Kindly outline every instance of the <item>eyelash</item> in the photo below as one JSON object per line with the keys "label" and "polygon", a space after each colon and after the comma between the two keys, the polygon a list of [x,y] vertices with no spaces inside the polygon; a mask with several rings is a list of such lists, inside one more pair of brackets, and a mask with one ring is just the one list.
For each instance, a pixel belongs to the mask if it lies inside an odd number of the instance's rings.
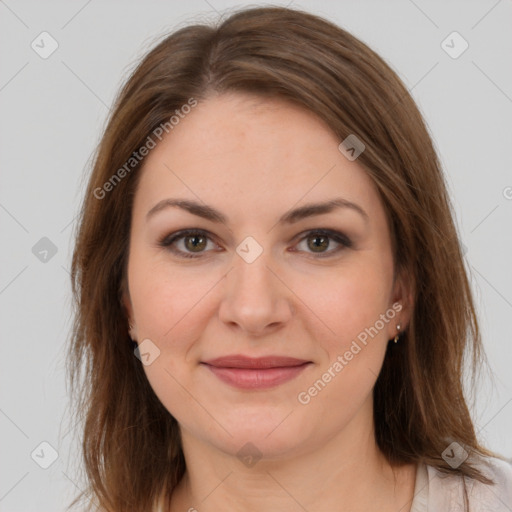
{"label": "eyelash", "polygon": [[[189,236],[196,235],[204,236],[209,240],[213,241],[209,232],[201,229],[186,229],[167,235],[157,243],[159,246],[167,249],[182,258],[195,259],[200,258],[206,251],[201,252],[194,254],[176,250],[172,245],[176,242]],[[310,253],[315,259],[320,258],[328,258],[333,254],[338,253],[345,248],[353,247],[350,239],[342,233],[328,229],[314,229],[300,234],[303,235],[298,244],[312,235],[326,236],[342,246],[337,249],[322,253]]]}

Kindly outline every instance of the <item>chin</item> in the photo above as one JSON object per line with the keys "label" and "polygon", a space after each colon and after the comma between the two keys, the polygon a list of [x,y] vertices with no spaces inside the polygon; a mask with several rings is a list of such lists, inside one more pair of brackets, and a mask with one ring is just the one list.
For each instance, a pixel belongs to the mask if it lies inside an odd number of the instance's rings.
{"label": "chin", "polygon": [[298,422],[298,414],[291,407],[271,408],[260,407],[260,408],[251,407],[250,409],[234,410],[221,421],[222,425],[231,435],[230,437],[218,424],[214,431],[208,430],[208,442],[217,446],[220,450],[240,458],[246,451],[250,455],[257,455],[272,459],[277,459],[284,456],[288,457],[305,449],[315,437],[314,433],[315,429],[311,422],[304,421]]}

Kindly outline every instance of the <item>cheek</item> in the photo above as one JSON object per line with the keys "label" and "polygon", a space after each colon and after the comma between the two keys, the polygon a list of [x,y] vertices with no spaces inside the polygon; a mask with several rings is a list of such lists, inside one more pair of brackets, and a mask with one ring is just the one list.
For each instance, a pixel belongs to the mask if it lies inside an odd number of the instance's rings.
{"label": "cheek", "polygon": [[[356,258],[358,259],[349,265],[336,269],[329,273],[325,273],[321,280],[315,279],[313,285],[309,279],[301,280],[301,287],[297,295],[304,297],[304,301],[328,329],[326,329],[328,344],[325,348],[331,353],[343,349],[362,332],[374,325],[381,315],[385,313],[389,305],[390,294],[392,282],[392,272],[389,264],[369,254]],[[380,328],[379,336],[386,337],[385,329]]]}
{"label": "cheek", "polygon": [[361,265],[350,265],[350,271],[337,273],[324,283],[330,292],[310,294],[309,299],[314,306],[314,310],[329,328],[325,335],[316,339],[325,354],[325,358],[303,391],[319,397],[312,400],[323,416],[326,424],[341,425],[355,414],[370,394],[381,368],[387,346],[387,323],[381,319],[388,309],[392,276],[387,266],[377,259],[371,264],[361,258]]}
{"label": "cheek", "polygon": [[180,329],[180,325],[192,310],[200,295],[205,293],[203,289],[206,285],[204,280],[188,280],[186,274],[170,267],[163,262],[156,262],[142,251],[138,254],[135,250],[130,259],[128,270],[129,274],[130,292],[139,336],[152,339],[160,347]]}
{"label": "cheek", "polygon": [[168,263],[152,259],[141,251],[137,254],[135,250],[130,259],[128,271],[129,275],[130,291],[137,327],[139,342],[149,339],[158,347],[159,354],[151,364],[143,366],[147,379],[158,398],[170,413],[185,420],[190,414],[200,416],[201,410],[197,403],[186,390],[190,387],[189,376],[193,369],[193,360],[187,355],[205,327],[201,320],[204,316],[202,309],[205,296],[214,283],[213,279],[203,276],[191,276],[189,272],[171,267]]}

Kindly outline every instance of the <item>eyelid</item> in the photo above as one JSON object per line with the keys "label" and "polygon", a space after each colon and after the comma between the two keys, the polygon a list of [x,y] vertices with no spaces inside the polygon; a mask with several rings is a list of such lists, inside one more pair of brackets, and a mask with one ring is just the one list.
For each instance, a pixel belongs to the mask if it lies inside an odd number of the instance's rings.
{"label": "eyelid", "polygon": [[352,246],[352,242],[350,238],[342,232],[337,230],[325,228],[312,228],[304,231],[296,235],[292,240],[298,239],[300,241],[306,237],[311,234],[317,234],[327,236],[334,240],[347,246]]}
{"label": "eyelid", "polygon": [[176,241],[191,235],[203,235],[211,240],[215,240],[215,234],[211,233],[206,229],[198,228],[188,228],[184,229],[181,229],[168,234],[163,237],[158,241],[158,245],[165,247]]}

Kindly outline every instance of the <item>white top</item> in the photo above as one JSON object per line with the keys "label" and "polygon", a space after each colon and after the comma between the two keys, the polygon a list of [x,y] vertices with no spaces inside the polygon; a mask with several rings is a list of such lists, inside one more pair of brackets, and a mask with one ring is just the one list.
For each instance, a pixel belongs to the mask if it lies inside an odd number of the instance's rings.
{"label": "white top", "polygon": [[[457,475],[447,475],[428,465],[418,463],[413,501],[410,512],[464,512],[464,490],[462,477]],[[508,462],[495,458],[486,458],[487,465],[482,463],[476,464],[483,473],[494,481],[496,485],[487,485],[470,478],[466,478],[466,485],[470,512],[512,512],[512,462]]]}

